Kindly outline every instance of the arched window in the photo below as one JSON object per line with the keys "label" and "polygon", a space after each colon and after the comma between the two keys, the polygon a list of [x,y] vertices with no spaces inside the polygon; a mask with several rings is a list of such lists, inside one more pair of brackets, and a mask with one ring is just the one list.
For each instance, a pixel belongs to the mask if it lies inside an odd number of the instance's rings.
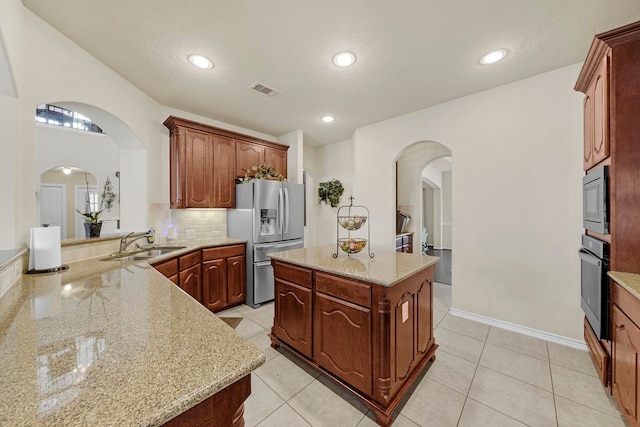
{"label": "arched window", "polygon": [[37,106],[36,111],[36,122],[59,126],[92,132],[100,133],[104,133],[102,129],[88,118],[76,112],[68,110],[64,108],[48,104],[42,104]]}

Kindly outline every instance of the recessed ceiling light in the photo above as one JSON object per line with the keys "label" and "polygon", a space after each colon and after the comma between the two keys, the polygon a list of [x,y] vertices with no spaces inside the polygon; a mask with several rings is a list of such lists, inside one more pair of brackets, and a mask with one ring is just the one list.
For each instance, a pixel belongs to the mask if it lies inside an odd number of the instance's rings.
{"label": "recessed ceiling light", "polygon": [[341,67],[348,67],[354,64],[356,59],[354,54],[350,52],[343,52],[336,54],[333,58],[333,62],[336,66]]}
{"label": "recessed ceiling light", "polygon": [[188,58],[189,62],[195,66],[201,69],[209,69],[213,68],[213,64],[212,61],[205,57],[200,55],[190,55]]}
{"label": "recessed ceiling light", "polygon": [[480,64],[487,65],[495,63],[500,61],[506,57],[509,52],[505,49],[497,49],[482,56],[479,60]]}
{"label": "recessed ceiling light", "polygon": [[62,172],[66,175],[70,175],[72,171],[71,168],[67,167],[63,167],[62,170]]}
{"label": "recessed ceiling light", "polygon": [[333,116],[329,115],[325,115],[321,117],[320,120],[325,123],[330,123],[334,121],[336,119]]}

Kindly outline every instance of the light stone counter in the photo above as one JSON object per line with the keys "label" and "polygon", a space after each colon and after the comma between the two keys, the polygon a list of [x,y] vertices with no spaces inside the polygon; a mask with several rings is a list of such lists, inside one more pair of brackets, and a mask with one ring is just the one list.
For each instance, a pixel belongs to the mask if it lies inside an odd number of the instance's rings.
{"label": "light stone counter", "polygon": [[[0,425],[51,426],[88,425],[138,425],[153,426],[160,425],[250,373],[265,362],[264,352],[237,333],[145,262],[102,261],[93,259],[70,264],[67,272],[38,275],[25,275],[0,300]],[[171,257],[193,249],[245,242],[237,239],[212,239],[171,243],[189,247],[152,260]]]}
{"label": "light stone counter", "polygon": [[379,250],[375,250],[375,258],[369,258],[366,248],[362,251],[349,257],[340,250],[336,259],[332,255],[336,250],[336,245],[327,245],[280,252],[268,254],[272,258],[294,264],[369,282],[385,286],[391,286],[416,273],[438,262],[439,257]]}
{"label": "light stone counter", "polygon": [[610,277],[627,290],[634,296],[640,300],[640,274],[619,272],[609,271],[608,276]]}

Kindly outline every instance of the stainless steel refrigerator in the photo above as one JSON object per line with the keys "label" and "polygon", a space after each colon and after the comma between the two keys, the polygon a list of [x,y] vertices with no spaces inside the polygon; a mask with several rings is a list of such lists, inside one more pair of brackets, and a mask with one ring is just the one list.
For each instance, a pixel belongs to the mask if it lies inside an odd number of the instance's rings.
{"label": "stainless steel refrigerator", "polygon": [[246,304],[254,308],[274,298],[274,281],[273,270],[270,263],[269,253],[299,248],[303,248],[304,218],[304,188],[302,184],[265,180],[253,180],[247,183],[236,184],[236,208],[227,211],[227,234],[231,237],[239,238],[247,240],[247,295]]}

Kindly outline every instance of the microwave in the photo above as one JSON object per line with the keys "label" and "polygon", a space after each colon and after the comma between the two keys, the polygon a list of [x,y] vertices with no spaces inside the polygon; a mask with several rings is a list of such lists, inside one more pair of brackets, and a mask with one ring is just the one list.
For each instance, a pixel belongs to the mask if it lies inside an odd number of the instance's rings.
{"label": "microwave", "polygon": [[608,188],[609,166],[601,166],[587,173],[583,178],[583,227],[588,230],[604,235],[609,234],[609,211]]}

